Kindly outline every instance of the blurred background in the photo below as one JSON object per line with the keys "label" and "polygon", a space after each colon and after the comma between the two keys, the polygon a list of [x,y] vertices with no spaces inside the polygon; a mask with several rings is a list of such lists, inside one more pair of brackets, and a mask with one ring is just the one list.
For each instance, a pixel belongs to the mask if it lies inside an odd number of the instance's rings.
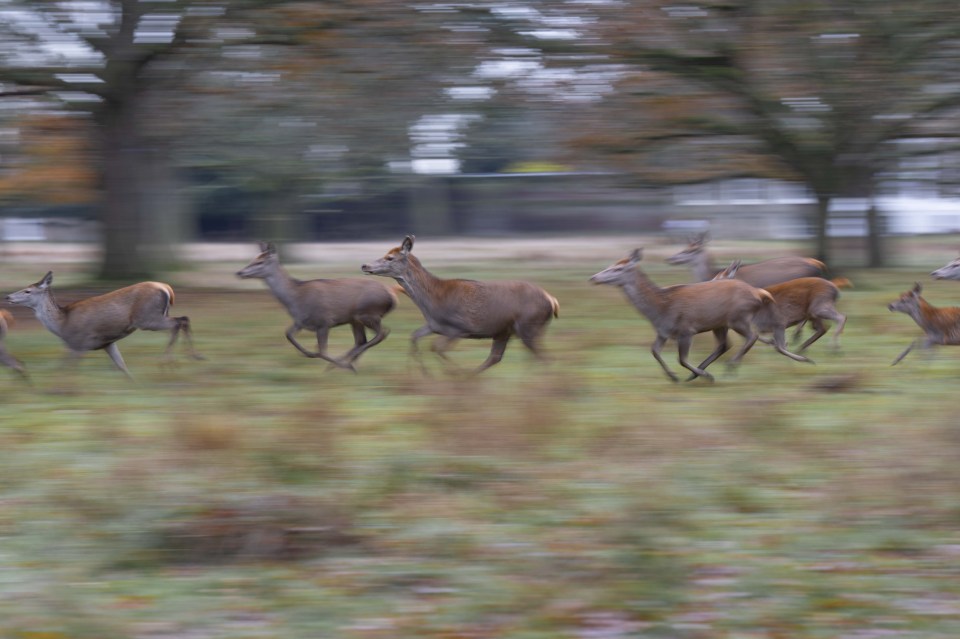
{"label": "blurred background", "polygon": [[[167,335],[140,331],[119,344],[136,382],[127,382],[102,353],[88,353],[73,372],[61,370],[65,347],[23,307],[14,307],[6,347],[26,364],[33,385],[0,368],[0,636],[4,639],[402,639],[796,639],[955,638],[960,624],[960,445],[956,415],[956,353],[948,347],[889,364],[922,330],[886,306],[918,279],[937,307],[958,299],[957,282],[932,282],[926,273],[956,256],[960,226],[960,27],[955,0],[723,0],[701,3],[616,0],[401,2],[394,0],[0,0],[0,292],[9,294],[54,268],[56,297],[62,304],[144,278],[163,278],[178,290],[173,314],[190,316],[203,361],[157,366]],[[428,359],[429,376],[412,365],[407,338],[424,320],[406,296],[384,321],[392,336],[360,359],[357,374],[327,370],[296,352],[283,337],[290,318],[260,281],[239,281],[234,273],[256,255],[254,240],[274,240],[297,278],[353,276],[411,232],[424,265],[442,277],[530,279],[561,301],[544,341],[551,363],[539,364],[513,342],[500,365],[475,378],[460,374],[484,361],[490,342],[465,340],[453,355],[460,373]],[[818,257],[853,282],[837,303],[849,319],[838,351],[825,338],[809,348],[816,365],[795,363],[758,344],[735,373],[716,363],[717,383],[671,384],[650,355],[651,327],[616,290],[588,285],[589,276],[644,244],[642,268],[661,284],[691,281],[689,270],[663,261],[706,231],[718,266],[791,253]],[[340,355],[353,343],[343,326],[331,332],[331,354]],[[675,346],[663,356],[677,370]]]}
{"label": "blurred background", "polygon": [[419,236],[710,231],[717,237],[803,239],[821,260],[881,266],[891,258],[885,236],[960,230],[960,160],[956,148],[959,52],[950,2],[727,2],[687,5],[659,2],[403,3],[228,0],[8,2],[0,10],[0,238],[6,243],[26,241],[89,242],[99,249],[101,277],[119,280],[169,267],[179,256],[171,247],[186,241],[377,239],[412,232]]}

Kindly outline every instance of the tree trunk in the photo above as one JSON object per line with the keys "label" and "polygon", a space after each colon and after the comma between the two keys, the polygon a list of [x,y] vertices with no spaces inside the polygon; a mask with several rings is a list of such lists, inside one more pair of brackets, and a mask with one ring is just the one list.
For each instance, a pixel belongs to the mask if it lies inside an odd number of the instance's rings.
{"label": "tree trunk", "polygon": [[100,210],[103,238],[103,253],[100,274],[101,279],[126,281],[149,276],[152,271],[151,265],[142,256],[140,250],[144,237],[143,228],[142,194],[144,148],[136,121],[136,101],[131,98],[120,98],[109,102],[98,115],[97,129],[102,163],[102,200]]}
{"label": "tree trunk", "polygon": [[102,168],[100,219],[103,229],[103,258],[100,269],[100,278],[110,280],[121,280],[144,275],[146,270],[138,255],[141,237],[139,199],[137,195],[138,170],[140,149],[137,140],[137,131],[130,108],[121,100],[105,104],[97,121]]}
{"label": "tree trunk", "polygon": [[828,232],[830,197],[825,195],[817,195],[817,207],[814,221],[815,241],[815,257],[825,263],[829,265],[829,239]]}
{"label": "tree trunk", "polygon": [[869,207],[867,211],[867,219],[868,235],[867,239],[868,265],[871,268],[878,268],[883,267],[886,263],[886,257],[884,247],[883,236],[885,231],[884,226],[884,218],[880,215],[876,205],[875,199],[872,194],[869,200]]}

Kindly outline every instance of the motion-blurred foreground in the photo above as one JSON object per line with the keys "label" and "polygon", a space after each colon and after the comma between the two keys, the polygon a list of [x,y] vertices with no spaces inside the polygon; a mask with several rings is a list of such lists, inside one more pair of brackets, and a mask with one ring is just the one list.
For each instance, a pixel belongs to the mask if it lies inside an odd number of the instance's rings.
{"label": "motion-blurred foreground", "polygon": [[[880,637],[955,638],[960,620],[960,468],[953,396],[960,362],[949,347],[889,364],[924,331],[888,306],[918,281],[931,305],[953,307],[960,290],[927,274],[955,257],[960,218],[956,121],[960,91],[955,1],[921,0],[680,4],[655,1],[406,3],[231,0],[7,0],[0,5],[0,287],[5,296],[54,271],[61,304],[145,280],[168,281],[176,291],[173,316],[189,316],[202,360],[161,367],[164,334],[136,332],[121,346],[135,381],[126,381],[102,352],[87,352],[73,371],[62,366],[64,346],[23,307],[14,307],[4,346],[27,367],[31,384],[2,367],[0,382],[0,636],[18,639],[451,638],[867,639]],[[254,240],[274,241],[294,278],[353,277],[409,234],[417,235],[417,255],[440,277],[528,280],[559,300],[560,312],[542,337],[548,362],[535,362],[514,340],[501,363],[477,377],[462,375],[485,359],[490,341],[462,340],[447,366],[426,352],[427,376],[410,357],[409,335],[424,321],[407,296],[383,319],[390,336],[356,361],[357,374],[303,356],[283,336],[292,318],[261,281],[241,281],[234,274],[257,255]],[[660,286],[691,281],[691,272],[663,261],[707,230],[716,267],[788,255],[815,258],[852,283],[835,303],[847,320],[839,352],[824,338],[805,351],[817,364],[794,362],[758,343],[735,372],[714,363],[715,382],[670,383],[648,351],[654,332],[617,290],[589,286],[588,277],[643,246],[644,270]],[[355,345],[349,328],[334,329],[329,352],[339,358]],[[697,362],[712,348],[701,336],[693,344]]]}
{"label": "motion-blurred foreground", "polygon": [[[735,374],[716,364],[717,383],[671,384],[650,356],[651,327],[615,290],[588,285],[589,275],[642,243],[649,277],[665,284],[688,281],[689,273],[663,261],[681,246],[660,238],[615,238],[530,253],[530,245],[497,241],[498,249],[467,254],[460,243],[418,241],[418,254],[438,275],[486,278],[524,277],[556,294],[563,310],[543,339],[551,363],[538,363],[513,342],[501,364],[477,377],[460,375],[427,358],[432,376],[423,376],[409,358],[408,336],[423,320],[408,298],[386,320],[392,335],[358,361],[357,375],[302,356],[283,337],[290,318],[261,282],[239,281],[233,273],[257,252],[253,244],[236,248],[244,258],[198,262],[165,278],[177,289],[175,312],[191,316],[196,343],[208,360],[161,367],[162,333],[136,333],[123,341],[124,356],[138,381],[127,383],[101,352],[88,353],[74,372],[60,370],[63,345],[19,306],[6,344],[30,368],[32,387],[4,369],[0,507],[5,564],[0,590],[0,626],[9,637],[654,637],[951,637],[960,617],[956,575],[958,495],[953,387],[960,364],[951,349],[888,364],[921,330],[885,305],[953,253],[955,237],[901,246],[917,263],[902,269],[847,271],[856,288],[844,290],[837,305],[849,316],[840,353],[823,340],[809,349],[816,366],[792,362],[758,343]],[[339,244],[323,251],[338,258],[289,264],[297,278],[353,276],[386,248]],[[75,288],[89,264],[68,261],[55,266],[61,304],[96,291]],[[740,243],[717,245],[717,258],[759,258],[795,247]],[[8,262],[0,279],[4,293],[36,278],[43,263]],[[490,343],[463,341],[451,357],[466,371],[483,361]],[[924,295],[937,304],[956,299],[955,283],[925,281]],[[332,331],[331,353],[343,353],[353,344],[348,327]],[[707,341],[695,341],[694,357],[707,353]]]}

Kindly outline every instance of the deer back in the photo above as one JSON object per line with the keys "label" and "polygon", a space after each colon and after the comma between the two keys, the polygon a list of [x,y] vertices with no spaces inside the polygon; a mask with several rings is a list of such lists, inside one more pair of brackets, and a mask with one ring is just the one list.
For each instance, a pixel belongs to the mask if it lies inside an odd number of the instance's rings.
{"label": "deer back", "polygon": [[452,327],[471,335],[494,335],[508,329],[518,322],[546,322],[557,313],[557,301],[540,287],[525,281],[480,281],[460,279],[438,280],[421,308],[429,322]]}
{"label": "deer back", "polygon": [[117,339],[132,332],[140,322],[166,313],[174,300],[173,289],[167,284],[159,282],[141,282],[106,293],[77,301],[62,307],[64,318],[60,330],[61,336],[70,344],[76,336],[87,335],[95,335],[108,339],[115,337]]}
{"label": "deer back", "polygon": [[929,303],[923,298],[919,296],[919,314],[923,321],[918,323],[927,334],[938,336],[943,344],[955,344],[960,343],[960,307],[936,307]]}
{"label": "deer back", "polygon": [[804,277],[766,287],[766,289],[773,297],[782,317],[788,325],[801,321],[807,317],[810,309],[822,304],[833,304],[839,298],[839,290],[836,284],[828,280],[815,277]]}
{"label": "deer back", "polygon": [[663,316],[654,322],[678,327],[685,332],[689,330],[700,332],[728,326],[732,320],[753,316],[761,307],[772,302],[772,297],[767,291],[757,288],[737,279],[720,280],[679,285],[661,289]]}
{"label": "deer back", "polygon": [[817,259],[795,256],[786,256],[741,266],[736,277],[758,288],[768,288],[773,285],[791,280],[800,278],[821,276],[825,270],[825,264]]}
{"label": "deer back", "polygon": [[292,314],[302,321],[309,323],[325,322],[333,325],[337,325],[349,322],[351,318],[367,314],[381,316],[394,309],[397,304],[397,298],[394,292],[379,282],[357,278],[344,279],[315,279],[296,283],[294,308],[290,309]]}

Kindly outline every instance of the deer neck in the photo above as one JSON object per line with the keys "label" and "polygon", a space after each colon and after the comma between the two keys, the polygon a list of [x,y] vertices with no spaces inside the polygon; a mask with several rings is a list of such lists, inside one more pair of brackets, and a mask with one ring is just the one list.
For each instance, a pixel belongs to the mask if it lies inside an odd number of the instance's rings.
{"label": "deer neck", "polygon": [[940,337],[946,336],[952,327],[953,322],[943,322],[941,310],[928,303],[925,299],[919,298],[917,306],[912,306],[909,310],[909,314],[914,321],[928,333],[933,333]]}
{"label": "deer neck", "polygon": [[692,268],[696,281],[706,281],[711,280],[714,276],[718,274],[721,269],[717,269],[711,257],[706,251],[698,252],[696,258],[692,263]]}
{"label": "deer neck", "polygon": [[277,264],[276,268],[269,272],[264,279],[268,287],[276,298],[289,310],[294,310],[297,306],[297,282],[285,270],[281,265]]}
{"label": "deer neck", "polygon": [[639,267],[634,270],[634,277],[626,281],[622,286],[624,293],[630,301],[641,313],[653,322],[662,315],[665,303],[663,292]]}
{"label": "deer neck", "polygon": [[51,293],[47,292],[40,299],[33,309],[38,320],[51,332],[59,337],[62,337],[62,329],[67,315],[64,309],[57,304]]}
{"label": "deer neck", "polygon": [[408,255],[408,266],[402,274],[394,278],[403,288],[411,299],[425,315],[430,315],[436,308],[443,280],[437,277],[424,268],[415,256]]}

